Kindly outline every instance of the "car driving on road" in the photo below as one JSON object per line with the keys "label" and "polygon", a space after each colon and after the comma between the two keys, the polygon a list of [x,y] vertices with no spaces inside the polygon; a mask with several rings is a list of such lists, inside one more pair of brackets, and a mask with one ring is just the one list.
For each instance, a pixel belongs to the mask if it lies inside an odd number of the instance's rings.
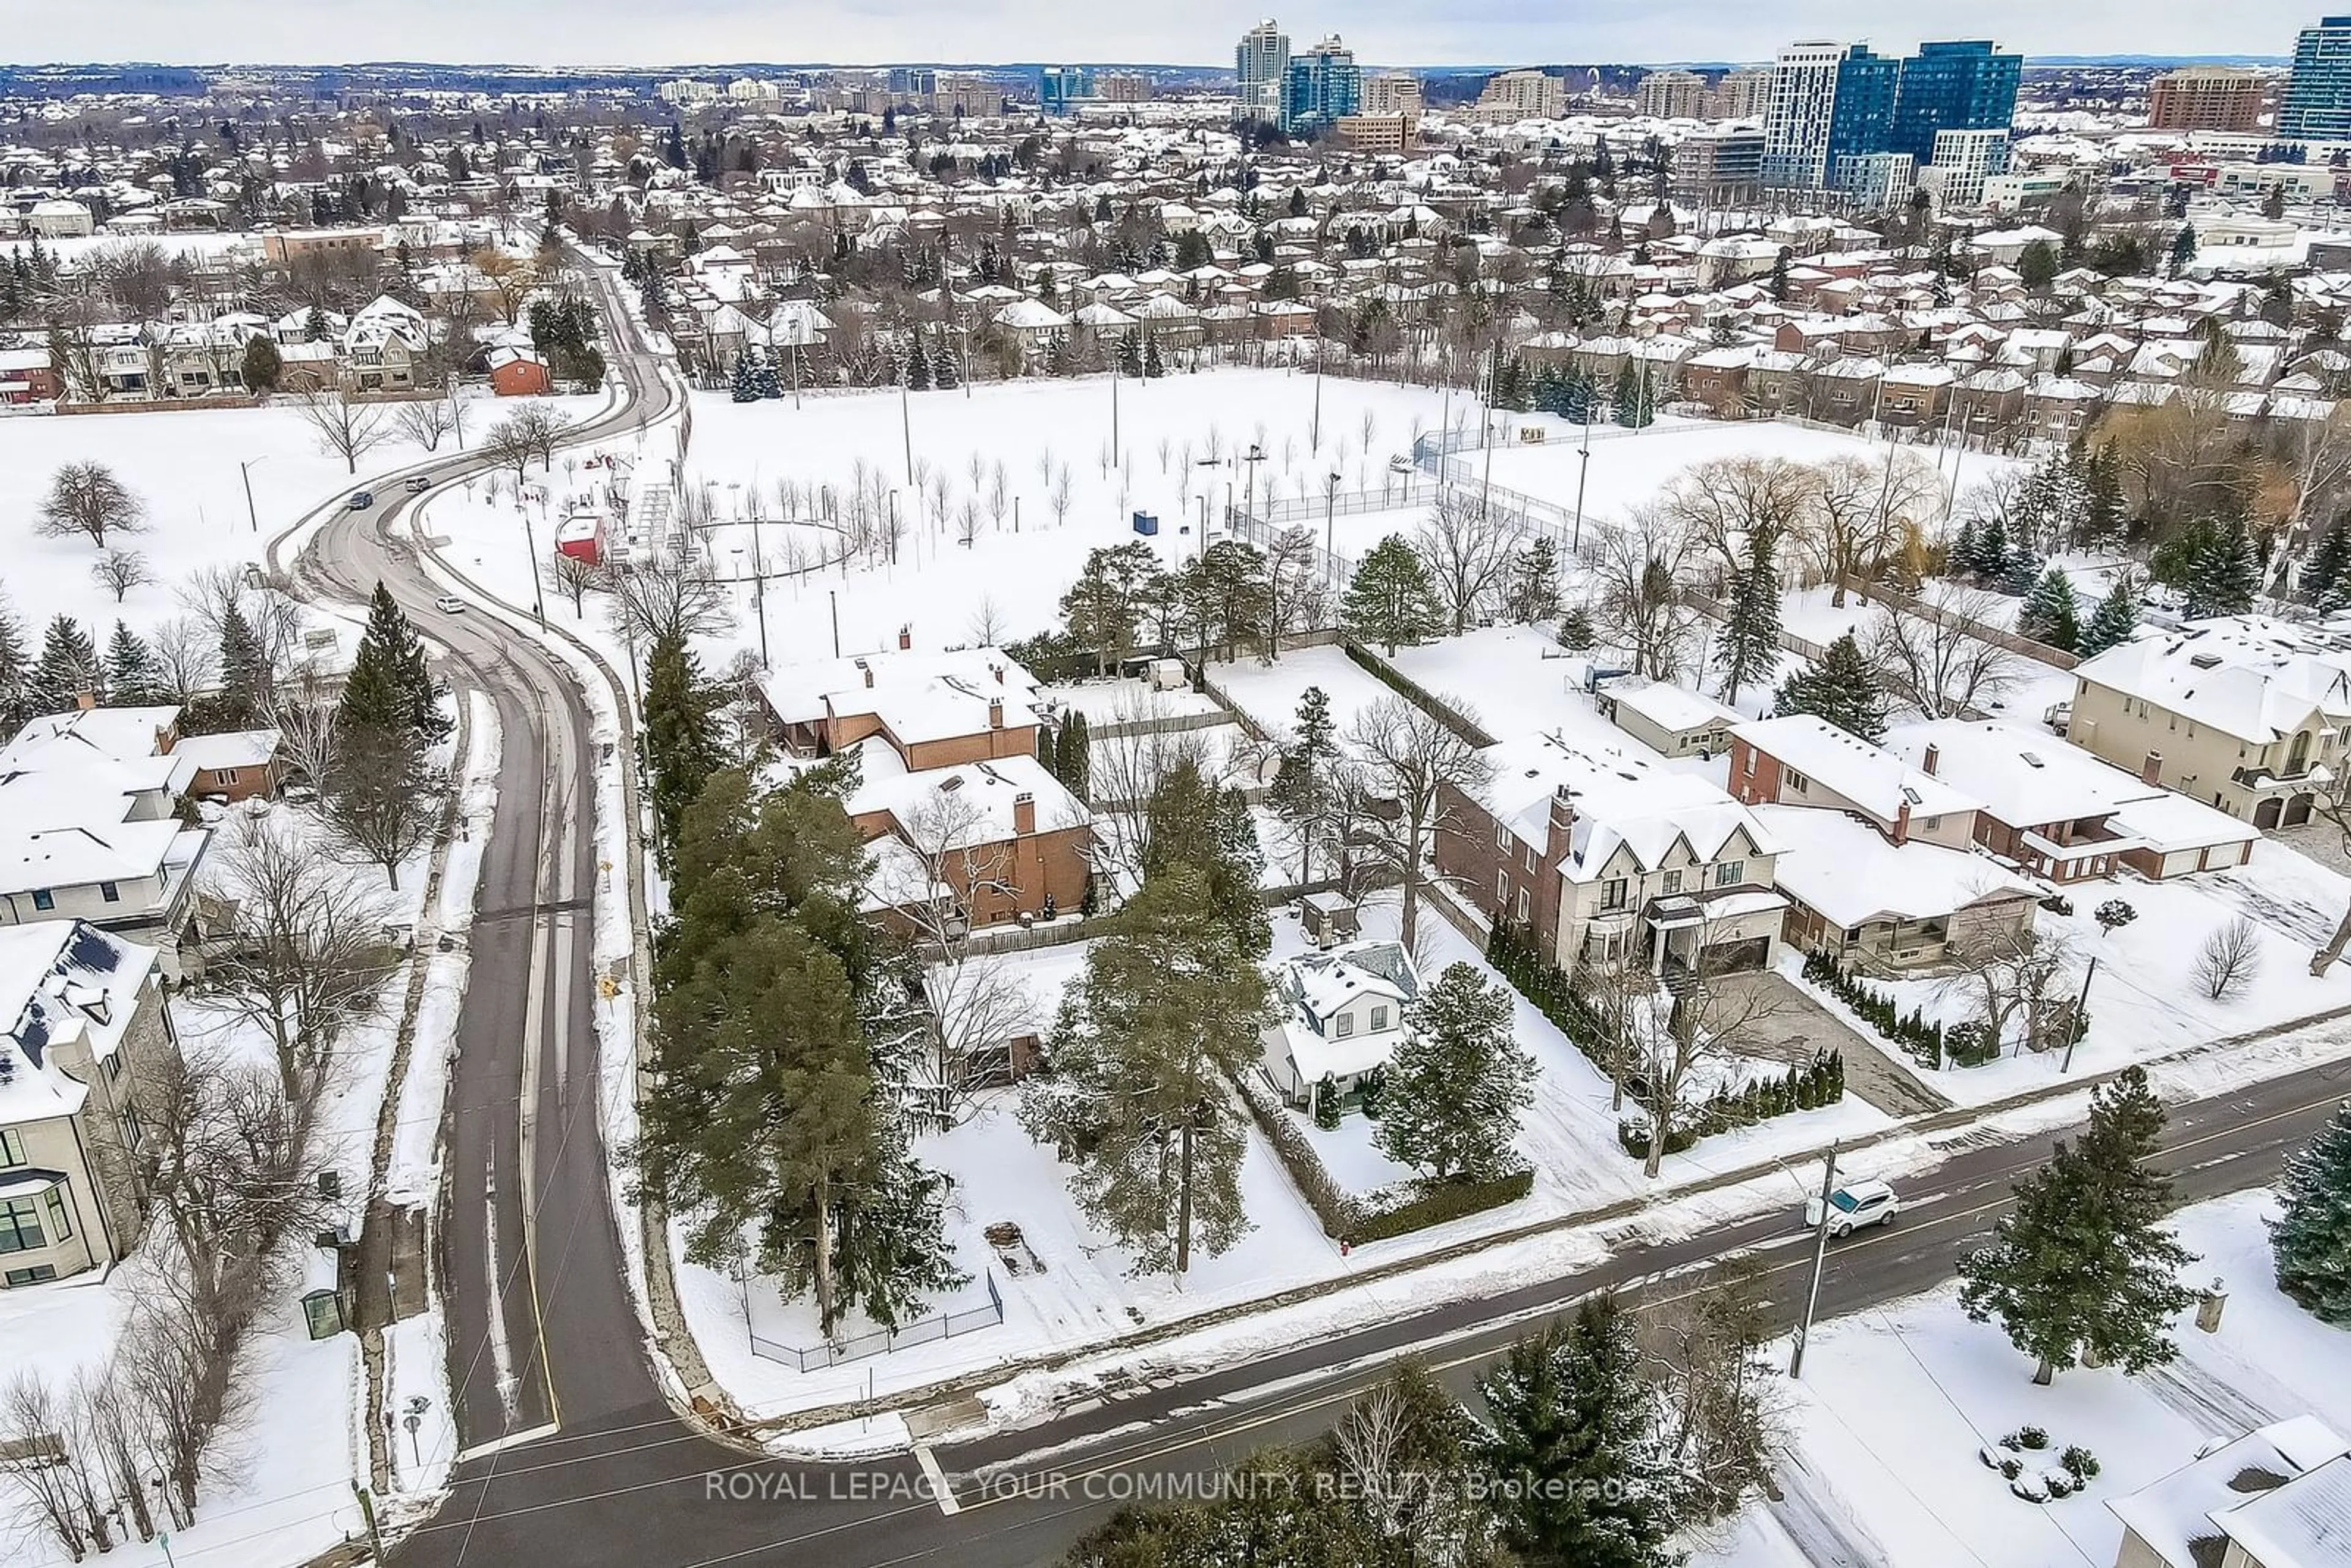
{"label": "car driving on road", "polygon": [[453,594],[443,594],[434,599],[435,609],[444,613],[461,613],[465,608],[465,604],[460,598]]}
{"label": "car driving on road", "polygon": [[[1841,1238],[1864,1226],[1890,1224],[1899,1207],[1899,1199],[1888,1184],[1876,1180],[1865,1180],[1839,1186],[1829,1196],[1827,1234],[1832,1238]],[[1806,1226],[1820,1227],[1823,1211],[1821,1198],[1814,1197],[1807,1200],[1804,1210]]]}
{"label": "car driving on road", "polygon": [[405,482],[405,488],[409,494],[421,494],[432,487],[434,481],[430,475],[418,475],[411,477]]}
{"label": "car driving on road", "polygon": [[348,508],[355,511],[368,509],[375,504],[371,491],[362,489],[353,492],[348,498],[346,504]]}

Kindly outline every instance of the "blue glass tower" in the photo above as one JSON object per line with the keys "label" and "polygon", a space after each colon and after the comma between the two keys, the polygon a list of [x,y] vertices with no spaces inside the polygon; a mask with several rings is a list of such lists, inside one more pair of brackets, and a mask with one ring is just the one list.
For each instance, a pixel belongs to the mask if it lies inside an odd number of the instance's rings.
{"label": "blue glass tower", "polygon": [[1991,41],[1924,42],[1917,55],[1902,61],[1889,134],[1880,151],[1909,153],[1922,166],[1931,159],[1937,131],[2007,130],[2012,120],[2021,76],[2022,56],[1997,53]]}
{"label": "blue glass tower", "polygon": [[1281,128],[1291,134],[1309,133],[1329,129],[1340,117],[1358,113],[1361,100],[1361,72],[1353,53],[1334,34],[1310,50],[1291,55],[1283,80],[1280,109]]}
{"label": "blue glass tower", "polygon": [[1839,62],[1826,148],[1827,165],[1833,170],[1841,157],[1886,152],[1896,110],[1902,63],[1892,57],[1876,56],[1866,45],[1853,45]]}
{"label": "blue glass tower", "polygon": [[2276,132],[2281,140],[2351,140],[2351,15],[2324,17],[2317,26],[2303,30],[2299,35],[2289,79],[2276,118]]}

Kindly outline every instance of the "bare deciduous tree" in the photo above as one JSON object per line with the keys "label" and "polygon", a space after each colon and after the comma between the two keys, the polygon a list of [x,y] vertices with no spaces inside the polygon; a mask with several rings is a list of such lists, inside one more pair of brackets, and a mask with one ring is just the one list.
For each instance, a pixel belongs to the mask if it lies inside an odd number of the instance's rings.
{"label": "bare deciduous tree", "polygon": [[666,635],[685,637],[722,635],[735,625],[732,602],[725,584],[714,577],[703,559],[688,550],[679,550],[616,570],[610,577],[611,613],[615,630],[648,647]]}
{"label": "bare deciduous tree", "polygon": [[981,647],[994,646],[1001,641],[1008,624],[1001,604],[990,594],[983,593],[976,603],[967,622],[967,629],[975,644]]}
{"label": "bare deciduous tree", "polygon": [[90,576],[94,583],[111,593],[119,605],[131,589],[155,581],[144,555],[138,551],[109,547],[90,568]]}
{"label": "bare deciduous tree", "polygon": [[1094,823],[1097,864],[1106,879],[1129,889],[1142,882],[1147,841],[1144,806],[1162,783],[1187,761],[1213,781],[1218,777],[1202,732],[1164,730],[1156,723],[1176,717],[1177,710],[1165,695],[1137,685],[1114,702],[1109,719],[1092,732],[1090,744],[1089,778],[1091,802],[1101,813]]}
{"label": "bare deciduous tree", "polygon": [[151,639],[159,685],[169,701],[185,705],[214,685],[216,675],[218,638],[199,618],[189,614],[171,618],[156,627]]}
{"label": "bare deciduous tree", "polygon": [[397,413],[395,423],[399,434],[421,446],[428,453],[436,453],[441,441],[452,434],[455,423],[455,412],[447,399],[433,398],[404,403]]}
{"label": "bare deciduous tree", "polygon": [[261,1029],[274,1043],[283,1091],[291,1102],[308,1103],[331,1070],[336,1046],[343,1031],[379,1007],[391,959],[386,933],[391,906],[290,831],[266,819],[252,821],[216,854],[211,884],[235,910],[232,945],[207,969],[207,982],[235,1012]]}
{"label": "bare deciduous tree", "polygon": [[1402,891],[1402,940],[1408,950],[1416,939],[1420,888],[1439,835],[1463,831],[1463,814],[1453,797],[1473,797],[1488,779],[1488,766],[1470,742],[1427,712],[1399,696],[1391,695],[1360,711],[1345,735],[1353,769],[1361,769],[1367,792],[1388,802],[1390,811],[1372,817],[1364,848],[1398,877]]}
{"label": "bare deciduous tree", "polygon": [[323,450],[346,461],[347,474],[355,475],[359,460],[392,437],[392,431],[381,409],[357,401],[340,389],[310,391],[301,394],[298,407],[317,436]]}
{"label": "bare deciduous tree", "polygon": [[1327,586],[1322,580],[1319,551],[1311,529],[1300,524],[1275,533],[1265,554],[1268,622],[1266,644],[1269,657],[1278,661],[1281,638],[1290,632],[1320,626],[1328,608]]}
{"label": "bare deciduous tree", "polygon": [[[1622,1016],[1625,1032],[1621,1042],[1630,1095],[1648,1123],[1649,1139],[1644,1171],[1652,1180],[1659,1176],[1666,1149],[1702,1098],[1696,1086],[1737,1058],[1756,1053],[1762,1024],[1779,1011],[1778,992],[1746,977],[1711,973],[1702,959],[1674,990],[1660,989],[1630,1000]],[[1697,950],[1701,953],[1717,944],[1718,927],[1710,921],[1697,929]]]}
{"label": "bare deciduous tree", "polygon": [[147,527],[144,504],[105,464],[80,462],[63,465],[54,473],[37,516],[36,533],[47,538],[86,537],[99,549],[107,548],[109,535],[143,532]]}
{"label": "bare deciduous tree", "polygon": [[1516,541],[1515,532],[1465,489],[1440,490],[1415,538],[1415,547],[1429,572],[1455,634],[1460,634],[1492,608],[1507,578]]}
{"label": "bare deciduous tree", "polygon": [[2199,989],[2211,1001],[2231,1000],[2257,977],[2262,955],[2257,930],[2250,919],[2241,916],[2217,927],[2205,938],[2192,971]]}
{"label": "bare deciduous tree", "polygon": [[1658,507],[1635,507],[1625,526],[1600,531],[1592,572],[1596,587],[1594,609],[1602,634],[1627,653],[1635,674],[1669,682],[1686,666],[1695,648],[1701,616],[1683,597],[1683,576],[1689,543],[1678,521]]}
{"label": "bare deciduous tree", "polygon": [[591,589],[601,589],[607,584],[608,570],[601,563],[559,550],[552,559],[551,573],[558,587],[573,603],[576,618],[584,616],[584,596]]}
{"label": "bare deciduous tree", "polygon": [[1923,609],[1914,612],[1884,607],[1869,627],[1865,647],[1876,667],[1881,670],[1890,689],[1931,719],[1960,716],[1999,696],[2016,681],[2019,660],[2006,650],[1972,634],[1970,622],[1989,621],[1998,602],[1994,595],[1940,580],[1926,585],[1918,599]]}
{"label": "bare deciduous tree", "polygon": [[1785,458],[1750,455],[1709,459],[1696,465],[1670,484],[1657,503],[1672,517],[1692,549],[1708,558],[1718,574],[1738,572],[1747,562],[1750,538],[1760,529],[1769,529],[1775,538],[1784,538],[1799,525],[1814,487],[1814,472]]}
{"label": "bare deciduous tree", "polygon": [[1836,584],[1832,602],[1840,607],[1845,602],[1845,577],[1872,577],[1900,545],[1906,523],[1920,521],[1939,511],[1942,491],[1936,471],[1915,454],[1889,451],[1883,463],[1856,456],[1839,457],[1814,466],[1811,496],[1794,535],[1824,579]]}
{"label": "bare deciduous tree", "polygon": [[2005,1043],[2011,1026],[2022,1019],[2021,1050],[2043,1051],[2063,1043],[2061,1019],[2070,1018],[2077,945],[2071,934],[2059,929],[1984,930],[1951,943],[1947,955],[1954,971],[1939,983],[1942,989],[1974,1001],[1974,1020],[1985,1029],[1987,1040],[1997,1046]]}

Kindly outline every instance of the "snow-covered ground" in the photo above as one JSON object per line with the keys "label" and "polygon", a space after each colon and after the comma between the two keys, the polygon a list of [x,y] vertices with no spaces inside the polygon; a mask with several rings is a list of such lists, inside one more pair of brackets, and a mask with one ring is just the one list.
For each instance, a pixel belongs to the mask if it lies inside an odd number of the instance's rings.
{"label": "snow-covered ground", "polygon": [[[1894,1568],[1937,1568],[1949,1563],[2044,1564],[2115,1562],[2122,1527],[2105,1505],[2194,1460],[2202,1446],[2273,1419],[2308,1414],[2351,1436],[2351,1334],[2321,1323],[2276,1292],[2262,1218],[2273,1209],[2268,1193],[2252,1192],[2195,1207],[2176,1217],[2184,1243],[2200,1258],[2182,1277],[2194,1287],[2219,1277],[2231,1292],[2219,1333],[2203,1334],[2185,1313],[2177,1327],[2179,1364],[2135,1378],[2112,1369],[2065,1371],[2047,1388],[2032,1384],[2032,1364],[2011,1348],[1997,1324],[1973,1324],[1958,1310],[1955,1287],[1836,1321],[1815,1332],[1802,1384],[1788,1385],[1794,1446],[1781,1473],[1789,1503],[1754,1506],[1785,1522],[1825,1519],[1864,1561]],[[2054,1451],[2077,1442],[2095,1452],[2102,1471],[2082,1493],[2040,1506],[2011,1497],[2002,1478],[1977,1461],[1977,1448],[2030,1423],[2048,1431]],[[1698,1559],[1708,1568],[1767,1568],[1773,1531],[1758,1523],[1730,1551]]]}
{"label": "snow-covered ground", "polygon": [[[0,586],[22,620],[34,650],[49,617],[66,612],[92,628],[100,649],[115,619],[143,635],[184,611],[177,592],[191,572],[206,567],[263,562],[268,540],[313,507],[369,483],[369,476],[428,456],[421,446],[396,434],[360,457],[356,478],[327,450],[298,405],[281,402],[265,407],[0,418]],[[120,601],[89,575],[100,552],[84,535],[47,538],[35,533],[34,521],[57,468],[68,463],[103,463],[141,499],[147,516],[144,532],[109,536],[109,547],[139,552],[153,581],[131,588]],[[469,441],[507,408],[486,398],[467,398],[464,410]],[[598,405],[592,398],[538,400],[573,415]],[[395,429],[397,405],[387,405],[381,417],[387,432]]]}

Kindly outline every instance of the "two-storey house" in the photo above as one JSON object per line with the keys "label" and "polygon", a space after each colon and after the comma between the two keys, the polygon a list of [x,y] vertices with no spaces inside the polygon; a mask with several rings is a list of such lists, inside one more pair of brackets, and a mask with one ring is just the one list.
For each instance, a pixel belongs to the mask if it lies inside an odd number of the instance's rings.
{"label": "two-storey house", "polygon": [[1290,957],[1278,964],[1270,987],[1277,1013],[1262,1030],[1262,1071],[1284,1102],[1311,1113],[1325,1095],[1339,1095],[1343,1105],[1353,1101],[1365,1074],[1384,1069],[1410,1033],[1409,1011],[1422,988],[1410,956],[1395,941],[1370,940]]}

